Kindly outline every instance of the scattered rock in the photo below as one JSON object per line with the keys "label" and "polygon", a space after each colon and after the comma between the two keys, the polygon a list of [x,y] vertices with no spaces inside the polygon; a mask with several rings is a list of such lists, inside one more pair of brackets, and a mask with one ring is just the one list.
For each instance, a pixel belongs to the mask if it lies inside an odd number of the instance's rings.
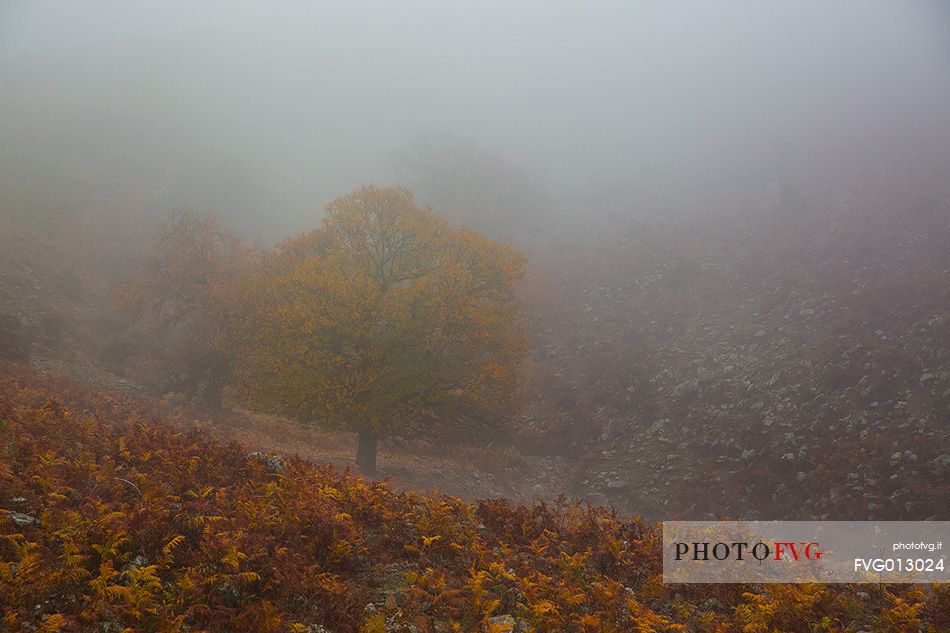
{"label": "scattered rock", "polygon": [[12,511],[7,514],[16,526],[21,527],[37,524],[39,524],[39,520],[32,516],[18,512]]}
{"label": "scattered rock", "polygon": [[282,471],[286,466],[285,462],[279,455],[273,454],[268,455],[262,452],[255,452],[248,455],[248,459],[254,459],[264,465],[270,470],[276,472]]}

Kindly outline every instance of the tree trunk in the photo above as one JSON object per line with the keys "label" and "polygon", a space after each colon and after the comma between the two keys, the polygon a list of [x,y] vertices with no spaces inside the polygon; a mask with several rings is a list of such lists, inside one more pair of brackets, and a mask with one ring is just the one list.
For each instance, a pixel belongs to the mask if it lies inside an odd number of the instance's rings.
{"label": "tree trunk", "polygon": [[376,465],[378,434],[370,430],[360,430],[358,433],[358,446],[356,460],[357,464],[365,476],[372,477],[376,475]]}

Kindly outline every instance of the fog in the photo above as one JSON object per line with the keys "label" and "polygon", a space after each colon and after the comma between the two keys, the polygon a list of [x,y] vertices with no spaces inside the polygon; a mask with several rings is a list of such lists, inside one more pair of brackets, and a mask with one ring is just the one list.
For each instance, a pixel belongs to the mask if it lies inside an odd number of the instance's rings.
{"label": "fog", "polygon": [[[946,0],[367,1],[0,0],[0,445],[12,437],[13,470],[0,461],[0,498],[10,499],[30,532],[63,525],[94,507],[106,517],[190,483],[196,445],[171,450],[130,440],[138,467],[118,459],[114,431],[88,442],[99,425],[79,424],[78,435],[45,432],[85,410],[127,422],[108,394],[135,399],[173,425],[193,421],[217,441],[238,441],[266,481],[294,482],[286,453],[393,482],[395,488],[524,503],[570,497],[652,519],[946,520],[950,446],[950,5]],[[456,536],[427,529],[454,522],[447,515],[411,531],[413,561],[480,559],[488,545],[458,557]],[[643,551],[615,556],[624,533],[572,528],[582,546],[551,552],[594,551],[585,565],[638,560]],[[662,611],[725,630],[727,617],[775,611],[725,599],[712,620],[669,592]],[[551,614],[586,610],[562,582],[555,592],[505,589],[499,600],[476,600],[501,617],[515,595],[566,596]],[[881,618],[874,601],[860,601],[859,609],[824,613],[810,622],[847,619],[866,629]],[[89,463],[82,480],[62,480],[56,451],[73,461],[79,439]],[[175,539],[160,552],[128,550],[113,561],[169,561]],[[269,597],[270,571],[247,583],[241,569],[241,607],[247,589]],[[639,572],[604,587],[653,587],[653,577]],[[444,586],[476,587],[475,568],[460,569]],[[196,511],[224,517],[229,509],[193,494]],[[47,605],[28,626],[56,628]],[[48,495],[49,481],[83,495]],[[148,535],[177,534],[175,526],[150,525]],[[154,470],[159,458],[189,471]],[[26,593],[17,604],[54,603]],[[89,390],[76,398],[61,377]],[[209,628],[254,629],[222,620]],[[536,569],[565,567],[556,555]],[[571,578],[595,579],[570,563]],[[341,526],[335,509],[322,525]],[[129,543],[158,542],[131,533]]]}
{"label": "fog", "polygon": [[406,180],[393,157],[434,138],[500,164],[492,173],[510,172],[550,218],[562,218],[582,209],[598,191],[705,186],[725,182],[771,183],[788,177],[789,165],[871,161],[876,157],[946,147],[950,118],[950,11],[939,2],[850,1],[846,2],[362,2],[288,3],[208,2],[4,2],[0,5],[0,162],[5,198],[58,207],[121,203],[158,216],[178,207],[214,211],[243,230],[273,239],[316,225],[325,203],[361,184]]}

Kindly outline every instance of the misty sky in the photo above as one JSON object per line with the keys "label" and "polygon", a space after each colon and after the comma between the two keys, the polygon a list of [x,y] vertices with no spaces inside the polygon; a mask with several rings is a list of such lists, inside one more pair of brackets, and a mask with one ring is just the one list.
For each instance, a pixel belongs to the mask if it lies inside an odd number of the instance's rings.
{"label": "misty sky", "polygon": [[119,181],[154,190],[153,204],[213,210],[250,229],[273,235],[311,227],[327,201],[361,184],[387,180],[384,157],[420,134],[435,131],[463,137],[494,151],[538,177],[565,198],[593,182],[622,180],[659,170],[742,170],[759,164],[779,147],[791,147],[805,155],[859,147],[858,156],[902,137],[944,141],[950,120],[950,11],[940,2],[861,1],[709,2],[221,2],[0,2],[0,165],[21,182],[41,172],[62,189]]}

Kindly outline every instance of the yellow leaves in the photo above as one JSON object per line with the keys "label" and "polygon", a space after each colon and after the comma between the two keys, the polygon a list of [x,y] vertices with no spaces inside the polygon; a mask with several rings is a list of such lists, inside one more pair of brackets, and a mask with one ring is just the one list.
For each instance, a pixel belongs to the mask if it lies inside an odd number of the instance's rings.
{"label": "yellow leaves", "polygon": [[549,618],[557,618],[559,615],[559,609],[555,604],[547,600],[543,600],[530,606],[531,611],[534,616],[540,619],[545,620]]}
{"label": "yellow leaves", "polygon": [[48,499],[52,501],[57,501],[61,502],[70,500],[68,496],[57,492],[50,492],[47,496]]}
{"label": "yellow leaves", "polygon": [[42,558],[39,554],[37,545],[32,543],[27,543],[24,547],[17,552],[19,558],[18,565],[14,574],[16,582],[24,584],[35,581],[42,562]]}
{"label": "yellow leaves", "polygon": [[500,606],[502,602],[500,599],[492,599],[486,603],[480,608],[480,612],[486,617],[491,616]]}
{"label": "yellow leaves", "polygon": [[130,565],[127,571],[129,583],[132,586],[148,587],[149,589],[160,588],[161,582],[157,574],[158,566],[154,565],[142,566]]}
{"label": "yellow leaves", "polygon": [[521,273],[521,259],[513,251],[466,230],[454,230],[429,210],[416,207],[410,192],[402,189],[365,187],[331,203],[323,228],[283,243],[265,263],[259,275],[246,284],[251,315],[240,334],[241,360],[238,373],[242,393],[248,403],[308,420],[318,418],[329,424],[351,428],[356,422],[379,431],[402,427],[421,416],[501,403],[514,393],[518,364],[525,349],[513,284]]}
{"label": "yellow leaves", "polygon": [[185,596],[191,592],[196,585],[193,579],[188,574],[183,574],[178,576],[174,584],[178,591],[179,595]]}
{"label": "yellow leaves", "polygon": [[921,626],[920,615],[925,606],[923,601],[925,597],[921,590],[914,589],[905,599],[888,591],[886,595],[888,602],[888,607],[882,615],[883,625],[883,630],[896,632],[919,630]]}
{"label": "yellow leaves", "polygon": [[592,614],[585,614],[579,619],[579,623],[584,631],[601,631],[601,619],[599,616]]}
{"label": "yellow leaves", "polygon": [[[97,596],[113,607],[119,607],[132,618],[139,619],[157,614],[162,597],[162,584],[157,572],[158,567],[154,565],[141,567],[131,564],[124,573],[117,572],[110,563],[101,564],[99,575],[89,583]],[[83,613],[85,617],[94,618],[96,613],[94,605],[90,605],[89,611]]]}
{"label": "yellow leaves", "polygon": [[352,543],[344,540],[337,540],[329,547],[328,560],[335,562],[343,561],[350,557],[354,551],[354,547]]}
{"label": "yellow leaves", "polygon": [[174,551],[185,542],[185,537],[181,535],[177,535],[170,540],[162,549],[162,553],[165,565],[174,562]]}
{"label": "yellow leaves", "polygon": [[36,455],[36,458],[45,466],[53,466],[64,462],[57,452],[50,450]]}
{"label": "yellow leaves", "polygon": [[213,538],[216,532],[221,524],[227,523],[227,518],[219,515],[199,515],[192,518],[192,522],[195,527],[200,529],[202,534],[206,538]]}
{"label": "yellow leaves", "polygon": [[187,494],[198,499],[206,499],[212,495],[213,495],[215,490],[214,486],[203,486],[195,490],[189,490]]}
{"label": "yellow leaves", "polygon": [[121,456],[126,459],[131,460],[132,456],[127,447],[127,442],[125,437],[121,436],[118,440],[118,451]]}
{"label": "yellow leaves", "polygon": [[589,551],[579,552],[570,555],[564,552],[561,553],[558,563],[561,572],[566,575],[578,574],[585,568],[590,557]]}
{"label": "yellow leaves", "polygon": [[258,573],[250,571],[245,571],[237,574],[237,579],[241,584],[246,585],[259,582],[262,579]]}
{"label": "yellow leaves", "polygon": [[360,627],[360,633],[387,633],[386,619],[384,614],[378,613],[368,617]]}
{"label": "yellow leaves", "polygon": [[336,523],[349,526],[352,525],[352,516],[344,512],[342,512],[334,515],[332,520]]}
{"label": "yellow leaves", "polygon": [[577,607],[585,603],[587,599],[587,594],[581,592],[568,589],[561,592],[559,598],[566,604],[572,607]]}
{"label": "yellow leaves", "polygon": [[90,585],[93,590],[98,593],[103,593],[110,582],[117,574],[111,561],[107,561],[100,564],[98,577],[97,576],[90,581]]}
{"label": "yellow leaves", "polygon": [[466,584],[473,597],[473,601],[477,609],[481,609],[482,599],[487,592],[485,586],[490,577],[488,572],[484,570],[478,570],[473,568],[469,570],[470,577]]}
{"label": "yellow leaves", "polygon": [[423,536],[422,539],[423,546],[426,547],[430,546],[433,543],[439,540],[443,537],[440,535],[433,535],[431,536]]}
{"label": "yellow leaves", "polygon": [[736,607],[736,622],[740,624],[744,633],[770,632],[774,627],[783,628],[802,622],[807,622],[814,611],[814,606],[826,594],[826,590],[822,585],[802,584],[790,585],[765,585],[763,593],[743,593],[746,603]]}
{"label": "yellow leaves", "polygon": [[120,560],[123,556],[123,547],[127,544],[129,540],[124,530],[118,530],[114,531],[107,531],[103,536],[103,542],[92,544],[92,548],[98,553],[101,559],[106,560]]}
{"label": "yellow leaves", "polygon": [[36,633],[55,633],[59,631],[68,624],[68,620],[63,615],[56,613],[58,614],[52,614],[43,621],[39,628],[36,629]]}
{"label": "yellow leaves", "polygon": [[666,597],[668,592],[667,587],[662,580],[662,574],[653,575],[646,579],[641,589],[641,595],[643,600],[648,601],[658,601]]}
{"label": "yellow leaves", "polygon": [[236,570],[240,567],[241,561],[247,558],[246,554],[238,551],[234,546],[230,546],[226,555],[221,559],[221,563],[228,567]]}
{"label": "yellow leaves", "polygon": [[500,562],[494,562],[490,564],[489,569],[490,573],[496,577],[510,581],[514,581],[517,580],[517,576],[508,569],[504,563]]}

